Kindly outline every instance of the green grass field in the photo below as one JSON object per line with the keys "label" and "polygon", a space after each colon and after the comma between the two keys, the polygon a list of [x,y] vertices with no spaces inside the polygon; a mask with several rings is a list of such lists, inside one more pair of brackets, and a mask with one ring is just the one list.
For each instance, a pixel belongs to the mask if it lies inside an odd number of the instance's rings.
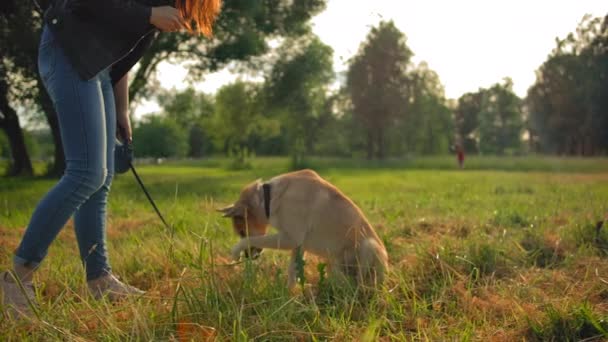
{"label": "green grass field", "polygon": [[[0,340],[212,340],[229,341],[340,340],[383,341],[402,340],[575,340],[608,338],[608,226],[597,229],[597,222],[608,219],[608,159],[516,158],[468,158],[466,170],[456,170],[452,156],[368,164],[350,160],[313,159],[309,165],[356,202],[382,237],[389,252],[391,270],[385,286],[369,297],[353,289],[334,288],[318,265],[323,261],[306,256],[305,284],[292,294],[286,288],[287,253],[267,251],[258,260],[227,267],[230,246],[238,241],[228,222],[213,210],[234,201],[245,183],[288,171],[287,159],[258,158],[250,170],[227,170],[228,161],[222,159],[141,166],[140,173],[165,215],[177,230],[173,233],[166,232],[130,174],[118,176],[112,189],[108,222],[109,253],[115,272],[130,283],[148,291],[143,298],[117,304],[93,300],[86,294],[84,276],[70,222],[53,245],[36,278],[40,307],[38,320],[16,322],[3,319],[0,323]],[[11,255],[38,200],[54,183],[53,179],[0,179],[0,269],[10,266]]]}

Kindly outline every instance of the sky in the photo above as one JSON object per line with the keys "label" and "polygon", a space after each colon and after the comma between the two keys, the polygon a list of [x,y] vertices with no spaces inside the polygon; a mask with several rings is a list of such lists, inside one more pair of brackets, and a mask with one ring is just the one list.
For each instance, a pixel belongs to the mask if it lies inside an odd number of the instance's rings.
{"label": "sky", "polygon": [[[312,19],[313,30],[325,43],[334,49],[334,70],[338,72],[347,70],[347,60],[356,53],[372,27],[382,20],[393,20],[397,27],[407,36],[407,45],[414,52],[413,62],[417,64],[424,61],[437,73],[445,88],[446,96],[455,99],[467,92],[490,86],[509,76],[514,80],[514,91],[521,97],[525,97],[527,90],[535,81],[535,71],[545,60],[555,45],[555,37],[561,38],[574,31],[584,15],[605,16],[608,12],[608,2],[597,0],[514,0],[510,1],[480,0],[371,0],[328,0],[326,10]],[[160,63],[159,68],[159,79],[163,87],[181,90],[188,86],[185,82],[186,71],[181,66]],[[206,79],[195,87],[202,91],[213,93],[222,85],[234,81],[236,76],[225,70],[206,76]],[[154,102],[145,102],[136,110],[136,115],[155,111],[159,108]]]}

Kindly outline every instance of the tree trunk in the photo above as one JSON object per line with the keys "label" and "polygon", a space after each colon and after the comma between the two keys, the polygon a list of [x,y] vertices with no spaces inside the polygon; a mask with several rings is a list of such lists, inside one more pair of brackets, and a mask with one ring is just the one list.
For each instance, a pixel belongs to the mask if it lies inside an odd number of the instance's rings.
{"label": "tree trunk", "polygon": [[54,108],[53,104],[40,79],[38,79],[39,95],[39,100],[48,122],[51,132],[54,144],[54,160],[52,165],[47,172],[47,176],[56,177],[61,175],[65,168],[65,158],[60,133],[57,115]]}
{"label": "tree trunk", "polygon": [[0,80],[0,112],[3,114],[0,118],[0,128],[2,128],[6,134],[8,138],[10,146],[12,158],[12,164],[7,175],[14,176],[18,175],[29,176],[33,176],[33,168],[25,143],[23,134],[16,111],[12,108],[8,102],[8,86],[5,80]]}

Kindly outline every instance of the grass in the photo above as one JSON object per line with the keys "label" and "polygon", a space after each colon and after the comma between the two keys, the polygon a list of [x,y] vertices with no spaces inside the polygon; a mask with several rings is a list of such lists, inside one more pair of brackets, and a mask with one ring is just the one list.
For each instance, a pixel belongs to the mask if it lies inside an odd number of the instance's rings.
{"label": "grass", "polygon": [[[18,322],[0,320],[0,340],[259,340],[266,341],[301,340],[500,340],[607,339],[608,299],[608,226],[597,228],[598,221],[605,220],[608,210],[608,161],[604,159],[523,158],[468,158],[466,170],[456,170],[454,158],[436,157],[365,164],[356,160],[312,159],[308,162],[324,177],[339,187],[361,207],[388,247],[391,269],[385,287],[365,296],[355,288],[338,287],[326,276],[322,261],[307,255],[301,271],[305,283],[293,294],[286,289],[287,253],[266,251],[259,260],[227,267],[230,246],[237,241],[228,223],[213,210],[234,200],[243,185],[257,178],[267,179],[288,169],[289,160],[278,158],[254,158],[251,169],[231,170],[226,160],[185,161],[139,166],[139,172],[167,219],[175,226],[175,233],[166,232],[130,174],[116,177],[109,204],[108,231],[109,250],[114,271],[130,283],[148,291],[142,299],[115,304],[88,298],[71,222],[60,234],[36,276],[41,320]],[[0,268],[9,267],[12,253],[39,198],[55,183],[51,179],[0,179]]]}

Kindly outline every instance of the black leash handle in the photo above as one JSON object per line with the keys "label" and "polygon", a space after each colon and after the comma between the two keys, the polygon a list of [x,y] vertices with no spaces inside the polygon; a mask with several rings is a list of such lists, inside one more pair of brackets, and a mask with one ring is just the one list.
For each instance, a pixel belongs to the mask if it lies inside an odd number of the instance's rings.
{"label": "black leash handle", "polygon": [[153,207],[159,217],[163,223],[165,227],[170,231],[168,232],[174,233],[174,229],[170,226],[164,218],[154,201],[144,185],[132,163],[129,163],[130,168],[137,181],[145,194],[148,200]]}
{"label": "black leash handle", "polygon": [[[174,229],[167,222],[163,216],[149,193],[146,188],[138,174],[132,162],[129,162],[129,167],[141,188],[145,194],[148,200],[163,223],[169,232],[174,233]],[[131,143],[127,138],[126,130],[118,121],[116,122],[118,133],[126,144]]]}

